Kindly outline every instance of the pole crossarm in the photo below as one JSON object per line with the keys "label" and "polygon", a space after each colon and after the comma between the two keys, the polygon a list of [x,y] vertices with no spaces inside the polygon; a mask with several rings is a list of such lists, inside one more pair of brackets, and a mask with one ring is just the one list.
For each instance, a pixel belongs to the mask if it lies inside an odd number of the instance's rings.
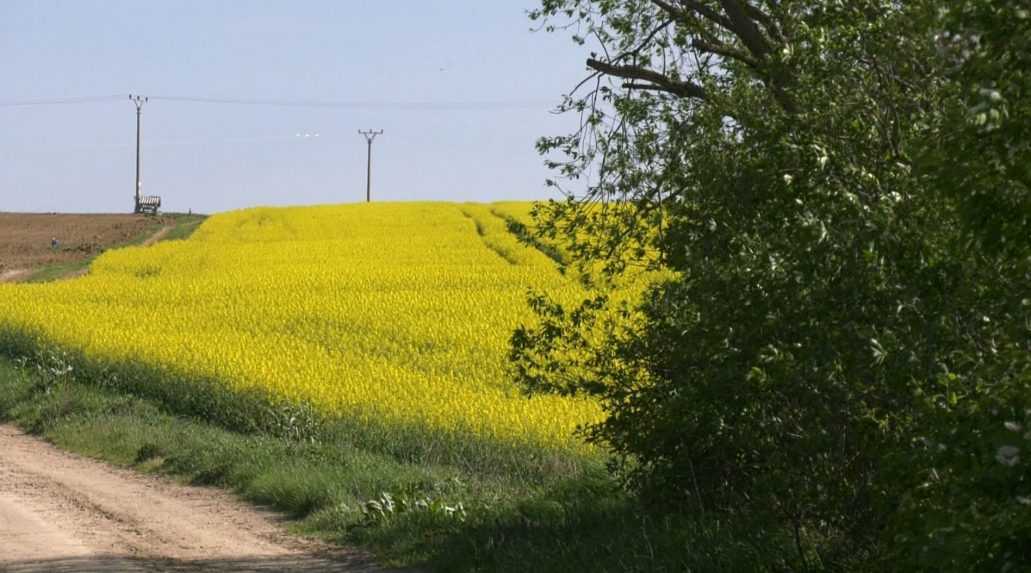
{"label": "pole crossarm", "polygon": [[374,141],[377,136],[383,134],[384,132],[382,129],[378,130],[373,130],[358,130],[359,133],[365,137],[370,144]]}

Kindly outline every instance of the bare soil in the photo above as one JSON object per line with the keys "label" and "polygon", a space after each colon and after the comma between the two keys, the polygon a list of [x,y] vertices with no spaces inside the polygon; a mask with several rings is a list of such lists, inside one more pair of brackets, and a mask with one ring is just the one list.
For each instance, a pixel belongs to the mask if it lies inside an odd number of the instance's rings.
{"label": "bare soil", "polygon": [[[174,221],[169,218],[127,214],[44,214],[0,213],[0,282],[15,280],[24,276],[26,272],[46,265],[84,260],[97,255],[109,248],[134,240],[142,235],[153,233],[166,226],[174,226]],[[52,239],[59,241],[56,249],[52,247]]]}
{"label": "bare soil", "polygon": [[181,572],[306,571],[381,571],[363,554],[289,536],[283,530],[276,514],[255,509],[217,489],[186,486],[116,468],[61,451],[10,426],[0,425],[0,573],[87,571],[168,571]]}

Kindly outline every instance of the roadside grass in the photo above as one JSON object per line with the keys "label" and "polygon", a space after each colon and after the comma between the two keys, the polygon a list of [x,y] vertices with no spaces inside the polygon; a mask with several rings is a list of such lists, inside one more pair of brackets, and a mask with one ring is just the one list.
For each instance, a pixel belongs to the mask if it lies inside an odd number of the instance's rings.
{"label": "roadside grass", "polygon": [[573,478],[555,474],[544,480],[531,480],[449,464],[412,463],[390,454],[359,448],[342,439],[320,440],[279,437],[263,432],[239,433],[196,419],[177,417],[161,402],[146,399],[119,389],[80,382],[68,371],[53,371],[0,357],[0,420],[11,422],[70,451],[141,471],[175,477],[188,483],[226,487],[247,500],[283,511],[293,519],[290,527],[296,532],[372,549],[385,565],[423,565],[439,571],[778,571],[787,569],[792,559],[791,542],[747,527],[649,512],[622,491],[600,467],[588,468]]}
{"label": "roadside grass", "polygon": [[[65,278],[81,273],[87,269],[98,256],[103,253],[103,250],[85,259],[49,264],[34,270],[23,282],[36,283],[48,282]],[[172,219],[175,224],[174,228],[158,241],[177,240],[186,239],[202,224],[207,216],[201,215],[174,213],[161,214],[164,220]],[[108,250],[143,244],[155,233],[163,227],[156,221],[153,225],[149,225],[146,231],[128,241],[107,247]]]}
{"label": "roadside grass", "polygon": [[[385,565],[418,566],[441,571],[784,571],[796,560],[789,537],[769,534],[751,524],[741,527],[701,515],[690,519],[647,508],[624,492],[605,471],[602,457],[587,459],[485,441],[471,435],[428,435],[422,428],[399,428],[383,423],[320,419],[305,407],[271,403],[265,395],[228,392],[224,385],[133,362],[107,363],[61,352],[28,334],[0,330],[0,417],[67,450],[143,472],[161,474],[193,484],[227,488],[251,502],[276,508],[288,515],[294,532],[371,549]],[[202,216],[179,215],[175,227],[162,240],[186,239],[204,220]],[[498,222],[513,232],[511,221],[500,215]],[[75,270],[54,271],[55,279]],[[149,233],[130,244],[143,243]]]}
{"label": "roadside grass", "polygon": [[175,213],[171,214],[163,214],[164,217],[171,217],[175,219],[175,227],[164,236],[160,241],[182,240],[187,238],[208,218],[204,215]]}
{"label": "roadside grass", "polygon": [[258,434],[304,442],[318,442],[344,446],[389,457],[399,462],[424,466],[448,466],[470,475],[495,477],[529,487],[547,486],[558,479],[572,478],[602,470],[603,459],[597,455],[591,456],[529,444],[500,442],[458,429],[436,431],[417,424],[407,425],[373,417],[349,416],[342,412],[328,416],[303,403],[286,402],[258,388],[234,391],[218,380],[176,370],[169,366],[154,366],[143,361],[120,359],[110,360],[63,348],[29,331],[0,325],[0,358],[20,359],[54,381],[60,379],[65,372],[74,372],[75,383],[124,393],[159,405],[168,413],[242,434]]}

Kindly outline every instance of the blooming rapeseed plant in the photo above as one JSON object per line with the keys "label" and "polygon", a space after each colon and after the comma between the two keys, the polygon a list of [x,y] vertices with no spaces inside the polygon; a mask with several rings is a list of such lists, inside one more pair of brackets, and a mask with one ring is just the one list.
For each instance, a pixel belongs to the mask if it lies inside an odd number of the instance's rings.
{"label": "blooming rapeseed plant", "polygon": [[[258,390],[283,401],[307,404],[324,416],[421,428],[431,433],[459,432],[503,442],[582,451],[586,448],[574,436],[575,428],[602,416],[598,403],[554,396],[526,397],[507,379],[506,355],[512,330],[532,317],[526,302],[528,288],[545,290],[560,298],[581,296],[576,282],[562,275],[548,256],[523,244],[507,231],[505,220],[488,205],[397,203],[296,208],[257,208],[211,216],[190,239],[108,252],[95,261],[88,275],[76,280],[44,284],[0,285],[0,329],[29,332],[57,346],[106,363],[137,362],[180,379],[216,380],[234,392]],[[507,213],[526,214],[530,208],[506,203]]]}

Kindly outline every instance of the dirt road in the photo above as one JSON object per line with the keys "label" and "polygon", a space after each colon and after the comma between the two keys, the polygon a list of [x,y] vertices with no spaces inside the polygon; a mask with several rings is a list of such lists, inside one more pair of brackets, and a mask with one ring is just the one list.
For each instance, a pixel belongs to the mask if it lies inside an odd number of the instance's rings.
{"label": "dirt road", "polygon": [[116,468],[65,453],[10,426],[0,425],[0,573],[96,571],[250,572],[281,571],[321,572],[326,571],[380,571],[365,556],[288,536],[277,523],[277,515],[252,509],[219,490],[186,486]]}

